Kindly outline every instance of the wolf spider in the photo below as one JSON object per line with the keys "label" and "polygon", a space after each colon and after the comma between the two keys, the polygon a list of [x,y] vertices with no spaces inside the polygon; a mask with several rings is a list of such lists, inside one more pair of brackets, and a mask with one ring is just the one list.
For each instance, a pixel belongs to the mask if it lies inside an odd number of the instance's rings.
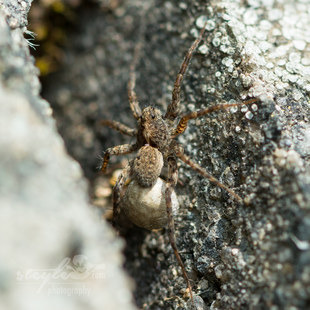
{"label": "wolf spider", "polygon": [[138,56],[138,45],[136,46],[135,55],[130,67],[130,75],[128,83],[128,95],[130,107],[133,115],[137,122],[137,129],[130,128],[125,125],[113,120],[103,120],[102,124],[112,128],[124,134],[132,137],[136,137],[136,142],[132,144],[127,144],[115,146],[107,149],[104,154],[101,171],[105,171],[111,155],[123,155],[138,151],[137,157],[129,163],[119,176],[113,191],[113,224],[116,224],[120,214],[122,206],[121,204],[122,194],[126,181],[131,178],[137,181],[141,187],[151,187],[159,177],[163,166],[168,167],[168,175],[166,183],[165,197],[168,222],[168,229],[170,242],[175,255],[180,266],[190,294],[191,302],[195,305],[193,298],[192,288],[182,260],[179,254],[176,243],[174,223],[171,201],[171,195],[177,183],[178,178],[177,157],[204,177],[226,191],[237,200],[242,202],[242,198],[232,190],[220,182],[199,165],[191,160],[189,156],[185,155],[182,146],[174,140],[177,136],[181,134],[186,130],[188,121],[205,115],[212,112],[251,103],[257,100],[253,99],[241,103],[223,104],[212,106],[202,110],[189,113],[182,116],[175,127],[175,121],[179,117],[180,103],[180,90],[183,78],[195,50],[202,39],[206,25],[202,29],[198,37],[188,50],[175,81],[172,93],[172,100],[163,116],[159,110],[151,106],[146,107],[141,111],[135,91],[135,68]]}

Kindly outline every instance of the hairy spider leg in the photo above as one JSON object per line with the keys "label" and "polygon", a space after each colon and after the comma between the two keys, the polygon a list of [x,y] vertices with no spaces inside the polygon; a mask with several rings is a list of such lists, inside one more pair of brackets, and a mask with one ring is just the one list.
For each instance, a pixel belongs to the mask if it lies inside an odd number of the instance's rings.
{"label": "hairy spider leg", "polygon": [[141,111],[135,90],[136,79],[135,68],[138,61],[142,43],[140,42],[135,46],[134,55],[130,68],[129,79],[127,87],[128,92],[128,96],[130,107],[135,118],[135,119],[139,119],[141,115]]}
{"label": "hairy spider leg", "polygon": [[109,127],[123,134],[134,137],[137,135],[137,130],[135,129],[133,129],[117,121],[109,120],[103,120],[99,123],[101,123],[101,125]]}
{"label": "hairy spider leg", "polygon": [[171,121],[175,120],[179,113],[180,105],[180,90],[183,78],[185,74],[190,61],[193,55],[193,53],[199,44],[202,39],[206,26],[206,22],[204,26],[200,32],[199,36],[194,42],[187,52],[187,53],[182,64],[179,72],[177,76],[174,84],[174,88],[172,94],[172,102],[168,105],[166,115],[165,113],[165,118],[170,120]]}
{"label": "hairy spider leg", "polygon": [[165,193],[166,205],[167,209],[168,221],[168,232],[171,245],[178,262],[182,270],[183,276],[186,281],[190,294],[191,299],[194,306],[194,303],[192,289],[184,264],[180,256],[176,243],[175,232],[175,228],[173,215],[171,198],[172,192],[177,183],[178,175],[177,161],[175,157],[168,157],[167,162],[168,160],[168,176],[167,185]]}
{"label": "hairy spider leg", "polygon": [[212,106],[203,110],[197,111],[192,112],[185,115],[181,118],[176,128],[172,133],[172,137],[175,137],[182,133],[186,130],[187,126],[189,120],[198,118],[199,117],[219,110],[226,109],[232,107],[240,106],[250,104],[257,101],[257,100],[258,99],[254,98],[247,101],[239,103],[225,104],[223,104]]}
{"label": "hairy spider leg", "polygon": [[116,156],[128,154],[133,152],[137,150],[137,145],[135,144],[123,144],[125,145],[121,145],[115,146],[106,150],[103,158],[103,162],[101,167],[101,171],[104,172],[107,166],[111,155],[118,155]]}

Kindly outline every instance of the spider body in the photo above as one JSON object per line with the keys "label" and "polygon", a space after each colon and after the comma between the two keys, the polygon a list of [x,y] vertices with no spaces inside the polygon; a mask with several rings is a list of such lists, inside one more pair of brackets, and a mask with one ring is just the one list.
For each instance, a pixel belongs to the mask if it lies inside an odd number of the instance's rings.
{"label": "spider body", "polygon": [[[141,213],[143,217],[151,217],[135,223],[143,223],[147,222],[150,224],[137,224],[146,228],[151,229],[155,226],[162,225],[168,223],[168,230],[170,242],[176,257],[181,268],[189,290],[192,302],[194,303],[191,285],[181,258],[176,245],[173,214],[176,208],[173,208],[174,203],[172,198],[178,177],[177,158],[181,160],[210,181],[225,190],[238,201],[243,201],[235,192],[220,182],[196,163],[191,160],[189,156],[185,155],[183,147],[174,139],[186,130],[188,121],[215,111],[250,103],[256,101],[255,99],[248,100],[247,102],[215,105],[202,110],[189,113],[182,116],[176,126],[176,121],[179,116],[180,104],[180,91],[183,78],[190,61],[195,50],[202,38],[205,30],[205,25],[200,33],[199,38],[195,40],[186,55],[175,81],[172,96],[172,100],[168,107],[164,115],[157,109],[151,106],[145,108],[141,111],[134,88],[135,88],[135,67],[138,57],[139,46],[136,46],[135,56],[130,69],[130,76],[128,84],[128,94],[130,107],[134,116],[137,121],[137,129],[132,129],[118,122],[107,120],[102,121],[103,125],[108,126],[125,134],[136,138],[135,144],[126,144],[117,146],[107,149],[104,155],[101,170],[105,170],[111,155],[122,155],[131,153],[137,151],[138,153],[135,159],[131,160],[120,175],[113,190],[113,219],[114,225],[116,225],[122,208],[122,200],[124,196],[125,182],[130,179],[138,186],[138,193],[140,190],[142,196],[132,199],[144,199],[143,189],[150,190],[157,184],[162,170],[164,166],[168,168],[168,175],[165,181],[161,181],[161,191],[158,200],[163,200],[164,204],[160,208],[159,216],[160,220],[153,225],[151,221],[157,221],[151,218],[152,211]],[[144,206],[136,201],[126,206],[128,215],[130,212],[132,219],[137,214],[129,208],[134,205],[138,208]],[[166,218],[162,220],[163,208],[166,209]],[[130,192],[125,194],[125,199],[130,200]]]}

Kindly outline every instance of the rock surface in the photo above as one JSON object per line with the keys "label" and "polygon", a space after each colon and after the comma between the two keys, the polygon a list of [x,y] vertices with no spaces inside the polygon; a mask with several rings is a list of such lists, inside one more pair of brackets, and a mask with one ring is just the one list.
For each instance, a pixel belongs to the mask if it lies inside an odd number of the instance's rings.
{"label": "rock surface", "polygon": [[[80,163],[86,176],[92,181],[96,176],[97,156],[106,148],[129,140],[108,129],[99,127],[99,119],[109,118],[134,126],[127,101],[126,86],[134,46],[139,40],[139,25],[144,24],[141,30],[144,38],[142,55],[137,68],[137,93],[142,106],[152,104],[164,110],[169,102],[174,81],[184,55],[207,18],[208,24],[204,39],[192,61],[182,87],[183,111],[197,110],[218,103],[243,100],[254,97],[258,99],[257,103],[235,110],[220,112],[192,122],[186,133],[179,138],[190,157],[246,199],[246,204],[239,205],[226,194],[182,164],[179,175],[184,185],[177,188],[181,211],[176,219],[178,244],[195,291],[210,309],[305,309],[309,308],[310,268],[310,190],[309,157],[310,153],[309,92],[310,45],[308,31],[310,7],[308,1],[233,1],[160,1],[149,1],[121,1],[108,12],[86,7],[79,15],[79,27],[75,35],[71,35],[64,70],[45,81],[45,95],[54,107],[57,124],[69,151]],[[135,296],[139,307],[146,309],[186,309],[186,285],[169,245],[168,236],[163,232],[148,232],[132,229],[127,232],[126,267],[137,283]]]}
{"label": "rock surface", "polygon": [[49,104],[39,97],[40,86],[33,58],[30,54],[28,44],[24,37],[27,15],[31,2],[6,1],[0,4],[0,153],[0,244],[0,309],[133,309],[131,289],[133,285],[121,268],[123,261],[120,251],[122,243],[116,239],[112,231],[89,203],[87,183],[83,176],[79,164],[67,155],[62,139],[57,132]]}

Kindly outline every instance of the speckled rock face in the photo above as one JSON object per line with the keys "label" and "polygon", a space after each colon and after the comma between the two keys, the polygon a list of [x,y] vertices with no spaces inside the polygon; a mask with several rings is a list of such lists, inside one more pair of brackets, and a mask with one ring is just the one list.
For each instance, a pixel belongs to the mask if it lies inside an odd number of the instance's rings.
{"label": "speckled rock face", "polygon": [[[161,178],[158,178],[155,184],[150,187],[143,187],[139,185],[137,181],[133,180],[128,186],[122,202],[124,212],[130,221],[138,226],[149,230],[163,228],[167,223],[167,212],[165,196],[166,184]],[[179,205],[175,191],[173,191],[171,197],[172,208],[174,217],[177,214]]]}

